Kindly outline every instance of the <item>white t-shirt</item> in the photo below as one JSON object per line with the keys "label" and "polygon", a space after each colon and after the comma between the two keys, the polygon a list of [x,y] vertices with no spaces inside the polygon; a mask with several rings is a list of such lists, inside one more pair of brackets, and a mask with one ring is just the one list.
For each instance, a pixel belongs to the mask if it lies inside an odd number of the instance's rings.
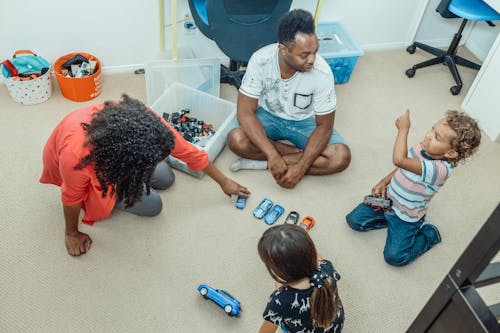
{"label": "white t-shirt", "polygon": [[330,67],[320,55],[316,55],[314,66],[310,72],[296,72],[290,79],[282,79],[278,62],[278,44],[272,44],[264,47],[255,52],[250,59],[239,91],[245,95],[259,100],[259,106],[279,117],[290,120],[302,120],[315,115],[324,115],[336,111],[336,97],[334,89],[334,80]]}

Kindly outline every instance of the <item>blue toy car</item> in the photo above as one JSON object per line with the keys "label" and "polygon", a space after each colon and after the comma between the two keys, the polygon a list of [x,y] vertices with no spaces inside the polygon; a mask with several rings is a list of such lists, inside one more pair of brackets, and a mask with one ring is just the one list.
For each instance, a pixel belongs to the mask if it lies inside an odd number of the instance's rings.
{"label": "blue toy car", "polygon": [[266,224],[270,225],[276,222],[281,215],[283,214],[284,210],[284,209],[281,205],[277,204],[275,204],[272,208],[266,215],[264,219],[264,220]]}
{"label": "blue toy car", "polygon": [[238,196],[236,200],[235,207],[239,209],[244,209],[246,205],[247,198],[242,196]]}
{"label": "blue toy car", "polygon": [[230,316],[239,316],[241,312],[241,306],[239,301],[227,291],[223,290],[216,289],[208,285],[204,284],[200,284],[197,289],[200,294],[206,299],[210,299],[211,300],[222,308]]}
{"label": "blue toy car", "polygon": [[253,214],[256,218],[261,219],[264,217],[271,208],[273,206],[273,202],[269,199],[268,198],[264,198],[258,206],[254,209]]}

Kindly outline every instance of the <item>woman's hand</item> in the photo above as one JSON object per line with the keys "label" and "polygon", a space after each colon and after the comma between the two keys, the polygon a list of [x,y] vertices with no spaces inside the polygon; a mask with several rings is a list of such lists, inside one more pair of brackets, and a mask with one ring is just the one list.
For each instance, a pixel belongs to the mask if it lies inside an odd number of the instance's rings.
{"label": "woman's hand", "polygon": [[247,197],[250,195],[250,191],[245,187],[239,184],[233,180],[229,178],[225,177],[224,181],[220,184],[221,187],[224,193],[230,196],[233,195]]}
{"label": "woman's hand", "polygon": [[231,179],[227,177],[214,165],[210,161],[208,165],[203,171],[210,177],[217,182],[225,194],[230,195],[228,196],[234,195],[246,197],[250,196],[250,191],[246,187],[242,186]]}
{"label": "woman's hand", "polygon": [[72,256],[79,256],[86,253],[90,250],[92,244],[92,240],[88,234],[77,231],[78,232],[72,233],[66,233],[65,238],[65,243],[67,250],[68,254]]}

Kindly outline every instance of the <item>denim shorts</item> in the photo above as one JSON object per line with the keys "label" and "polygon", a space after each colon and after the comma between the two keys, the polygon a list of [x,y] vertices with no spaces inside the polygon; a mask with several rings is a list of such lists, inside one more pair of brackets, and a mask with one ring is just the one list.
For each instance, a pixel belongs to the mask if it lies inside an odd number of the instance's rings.
{"label": "denim shorts", "polygon": [[[313,116],[303,120],[289,120],[278,117],[266,111],[259,106],[257,110],[256,115],[262,124],[266,132],[267,137],[273,141],[288,140],[297,147],[301,149],[305,148],[307,141],[316,127],[316,121],[315,116]],[[334,128],[327,144],[346,144],[344,139]]]}

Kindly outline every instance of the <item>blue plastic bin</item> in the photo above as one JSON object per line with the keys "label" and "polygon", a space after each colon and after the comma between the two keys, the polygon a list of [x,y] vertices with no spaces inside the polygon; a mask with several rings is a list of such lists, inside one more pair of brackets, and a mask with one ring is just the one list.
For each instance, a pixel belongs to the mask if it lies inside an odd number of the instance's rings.
{"label": "blue plastic bin", "polygon": [[339,22],[326,22],[322,23],[319,23],[316,29],[319,42],[319,48],[318,52],[326,61],[329,65],[333,73],[336,84],[344,83],[348,81],[351,75],[359,56],[363,55],[363,51],[356,42],[352,40],[343,27]]}

